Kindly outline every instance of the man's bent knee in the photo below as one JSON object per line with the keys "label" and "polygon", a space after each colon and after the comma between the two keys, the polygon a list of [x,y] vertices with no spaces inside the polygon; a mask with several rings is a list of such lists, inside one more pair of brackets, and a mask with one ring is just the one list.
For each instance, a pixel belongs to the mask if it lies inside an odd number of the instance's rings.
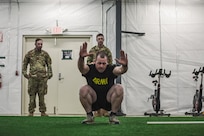
{"label": "man's bent knee", "polygon": [[123,88],[121,84],[115,84],[114,87],[115,93],[118,95],[123,95]]}
{"label": "man's bent knee", "polygon": [[89,93],[89,89],[87,85],[85,85],[81,87],[79,92],[80,96],[84,96],[88,94]]}

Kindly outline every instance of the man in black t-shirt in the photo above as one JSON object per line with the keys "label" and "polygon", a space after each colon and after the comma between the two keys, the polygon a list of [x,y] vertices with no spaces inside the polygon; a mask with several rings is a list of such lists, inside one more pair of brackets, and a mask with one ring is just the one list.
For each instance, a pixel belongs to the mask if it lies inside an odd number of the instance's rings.
{"label": "man in black t-shirt", "polygon": [[119,124],[120,122],[116,117],[116,113],[119,109],[121,105],[121,103],[123,99],[123,87],[119,84],[115,84],[114,81],[116,77],[126,72],[128,68],[127,66],[128,64],[127,54],[126,54],[121,49],[120,54],[120,59],[114,59],[120,64],[122,65],[118,66],[114,65],[109,65],[108,62],[108,58],[105,52],[103,51],[97,53],[96,55],[96,59],[94,63],[94,64],[86,65],[83,58],[92,54],[87,53],[87,44],[86,42],[81,46],[80,50],[78,62],[78,68],[79,70],[86,79],[87,81],[87,85],[82,86],[80,89],[80,101],[85,110],[87,114],[87,118],[81,122],[84,124],[89,124],[94,122],[94,119],[92,111],[95,111],[101,108],[106,109],[104,110],[110,111],[109,122],[113,124]]}

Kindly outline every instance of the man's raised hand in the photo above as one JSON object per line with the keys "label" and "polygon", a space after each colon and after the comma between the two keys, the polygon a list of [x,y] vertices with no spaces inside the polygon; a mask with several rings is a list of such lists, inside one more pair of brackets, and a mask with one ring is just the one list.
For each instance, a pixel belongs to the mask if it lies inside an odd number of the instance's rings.
{"label": "man's raised hand", "polygon": [[115,59],[117,63],[122,64],[120,65],[127,66],[128,64],[128,60],[127,55],[122,49],[120,52],[120,57],[118,60],[117,58]]}
{"label": "man's raised hand", "polygon": [[79,56],[83,58],[87,56],[89,56],[93,54],[87,53],[87,43],[85,41],[81,47],[80,45],[80,49]]}

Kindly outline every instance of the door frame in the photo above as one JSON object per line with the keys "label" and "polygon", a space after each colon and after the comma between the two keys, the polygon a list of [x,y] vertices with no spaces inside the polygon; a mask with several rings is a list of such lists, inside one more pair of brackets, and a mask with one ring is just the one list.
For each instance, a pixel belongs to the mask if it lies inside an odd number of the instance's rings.
{"label": "door frame", "polygon": [[[26,46],[26,39],[29,38],[43,38],[41,39],[46,38],[68,38],[75,37],[73,38],[78,38],[82,37],[80,38],[86,37],[90,38],[91,43],[92,41],[92,46],[95,45],[96,42],[94,37],[96,37],[96,35],[98,32],[94,33],[82,34],[77,34],[61,35],[41,35],[43,34],[39,35],[36,34],[32,35],[23,35],[22,38],[22,63],[24,58],[24,57],[27,52],[26,49],[25,44]],[[22,85],[21,94],[21,115],[22,115],[26,114],[25,110],[27,109],[25,107],[29,105],[26,105],[25,101],[25,97],[28,95],[26,86],[25,85],[26,80],[23,76],[22,74],[21,79],[21,87]]]}

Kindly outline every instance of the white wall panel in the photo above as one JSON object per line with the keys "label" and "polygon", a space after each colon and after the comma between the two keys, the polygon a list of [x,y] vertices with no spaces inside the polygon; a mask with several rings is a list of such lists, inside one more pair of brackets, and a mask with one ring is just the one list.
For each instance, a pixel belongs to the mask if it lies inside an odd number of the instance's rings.
{"label": "white wall panel", "polygon": [[[147,102],[148,97],[153,93],[154,87],[152,83],[152,78],[148,76],[150,71],[160,68],[162,59],[162,67],[168,71],[172,71],[171,77],[167,79],[165,78],[161,79],[162,86],[161,87],[161,109],[176,115],[182,115],[187,111],[191,110],[192,106],[192,98],[195,91],[195,84],[192,78],[192,72],[194,68],[203,67],[204,63],[204,20],[203,16],[204,10],[204,2],[192,0],[160,0],[161,4],[159,9],[159,0],[126,0],[122,2],[122,31],[145,32],[145,36],[141,36],[130,34],[122,34],[122,48],[128,53],[129,63],[129,69],[127,73],[122,76],[122,83],[125,89],[125,94],[122,106],[123,111],[128,115],[142,115],[147,111],[152,111],[151,102]],[[0,56],[6,56],[5,60],[0,60],[7,67],[0,67],[0,71],[2,74],[3,85],[0,91],[0,114],[21,114],[21,87],[22,35],[43,35],[50,34],[45,31],[50,29],[56,25],[56,20],[58,20],[58,25],[63,28],[67,28],[69,32],[65,32],[66,35],[72,34],[93,33],[103,32],[106,38],[106,43],[115,57],[115,30],[115,6],[113,1],[107,1],[102,5],[101,0],[78,0],[74,1],[70,0],[48,0],[44,1],[34,0],[19,0],[18,4],[16,0],[9,1],[3,0],[0,4],[0,32],[3,32],[4,36],[3,42],[0,42]],[[19,73],[19,76],[15,76],[16,69]],[[159,23],[159,14],[161,18],[161,26]],[[160,39],[162,44],[162,52],[160,48]],[[96,43],[94,38],[93,44]]]}
{"label": "white wall panel", "polygon": [[[171,1],[167,0],[128,0],[130,1],[124,1],[123,9],[127,12],[123,12],[123,16],[126,20],[123,20],[123,30],[135,32],[145,32],[145,36],[141,36],[130,34],[123,34],[123,48],[127,49],[129,60],[129,70],[123,77],[123,84],[127,84],[125,91],[125,95],[122,107],[128,115],[141,115],[145,112],[153,112],[151,102],[144,102],[153,92],[154,87],[151,82],[157,78],[152,79],[149,75],[150,70],[154,71],[162,67],[168,71],[171,70],[173,74],[168,78],[161,78],[161,108],[167,112],[177,115],[184,115],[184,113],[192,109],[192,101],[195,90],[195,85],[192,73],[195,67],[197,69],[204,66],[204,48],[203,44],[204,40],[203,18],[202,16],[204,8],[204,3],[200,1],[191,1],[175,0]],[[159,2],[161,3],[159,8]],[[159,22],[159,16],[161,20]],[[198,83],[200,85],[200,79]]]}

